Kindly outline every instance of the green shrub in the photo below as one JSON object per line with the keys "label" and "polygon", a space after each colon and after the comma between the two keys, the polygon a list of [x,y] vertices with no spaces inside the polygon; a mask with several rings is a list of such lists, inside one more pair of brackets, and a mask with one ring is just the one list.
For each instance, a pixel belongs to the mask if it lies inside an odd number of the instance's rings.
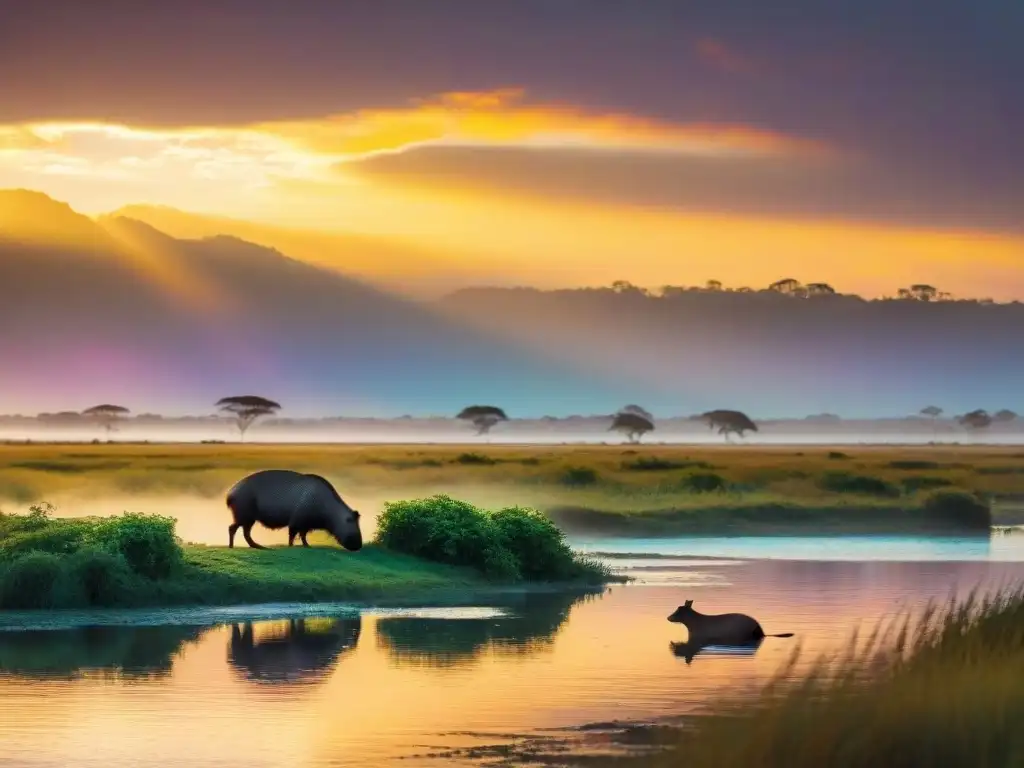
{"label": "green shrub", "polygon": [[903,479],[901,483],[904,488],[907,492],[913,492],[951,486],[953,481],[947,478],[932,476],[911,476]]}
{"label": "green shrub", "polygon": [[453,462],[465,465],[493,465],[497,463],[497,460],[489,456],[483,454],[466,452],[458,455]]}
{"label": "green shrub", "polygon": [[36,551],[27,553],[0,567],[0,609],[39,609],[52,607],[56,601],[56,588],[63,575],[62,561],[59,556],[49,552]]}
{"label": "green shrub", "polygon": [[558,581],[573,580],[601,581],[608,574],[604,566],[575,554],[564,540],[564,533],[549,519],[537,510],[518,507],[511,507],[492,512],[480,509],[466,502],[439,495],[430,498],[387,503],[378,521],[377,543],[390,549],[448,564],[473,567],[492,578],[507,580],[525,579]]}
{"label": "green shrub", "polygon": [[90,545],[74,553],[67,562],[70,580],[84,602],[90,606],[115,606],[127,590],[132,575],[128,564],[123,555],[94,545]]}
{"label": "green shrub", "polygon": [[656,457],[640,457],[634,460],[622,462],[621,466],[623,470],[636,471],[664,471],[690,468],[699,469],[711,469],[712,465],[706,462],[697,460],[669,460]]}
{"label": "green shrub", "polygon": [[726,480],[719,474],[706,472],[701,472],[688,475],[682,481],[683,486],[690,491],[694,493],[717,492],[721,492],[726,490],[727,486]]}
{"label": "green shrub", "polygon": [[942,490],[931,493],[924,502],[923,509],[929,521],[951,524],[964,527],[988,529],[993,524],[990,506],[972,493],[956,490]]}
{"label": "green shrub", "polygon": [[29,552],[47,552],[59,555],[69,555],[75,552],[82,546],[86,533],[86,527],[73,521],[54,521],[45,527],[37,529],[17,532],[3,538],[0,542],[0,557],[7,559],[15,558]]}
{"label": "green shrub", "polygon": [[547,517],[537,510],[519,507],[510,507],[492,513],[491,517],[503,538],[505,546],[515,557],[522,577],[529,580],[564,580],[573,578],[578,575],[573,552],[565,541],[563,532]]}
{"label": "green shrub", "polygon": [[49,516],[55,508],[49,504],[31,506],[27,515],[17,515],[0,513],[0,545],[2,545],[5,539],[14,534],[35,531],[44,528],[52,523]]}
{"label": "green shrub", "polygon": [[889,462],[889,467],[893,469],[902,470],[934,470],[940,467],[939,462],[928,460],[895,460]]}
{"label": "green shrub", "polygon": [[122,555],[132,570],[141,575],[153,579],[165,579],[176,573],[184,561],[180,540],[175,534],[176,520],[170,517],[126,513],[120,516],[103,519],[97,523],[94,533],[94,541],[102,546]]}
{"label": "green shrub", "polygon": [[832,471],[824,474],[819,481],[819,487],[830,492],[860,494],[887,497],[895,497],[900,495],[900,489],[893,484],[883,479],[871,476],[854,474],[840,471]]}
{"label": "green shrub", "polygon": [[593,468],[587,467],[570,467],[566,469],[561,478],[561,483],[567,486],[574,487],[579,487],[593,485],[597,483],[598,479],[598,473]]}
{"label": "green shrub", "polygon": [[520,577],[514,559],[502,543],[498,529],[490,516],[469,503],[451,498],[445,495],[438,495],[430,498],[386,503],[378,521],[377,542],[390,549],[448,564],[473,567],[494,578],[516,579]]}
{"label": "green shrub", "polygon": [[850,458],[848,454],[838,451],[829,451],[826,457],[830,460],[845,460]]}

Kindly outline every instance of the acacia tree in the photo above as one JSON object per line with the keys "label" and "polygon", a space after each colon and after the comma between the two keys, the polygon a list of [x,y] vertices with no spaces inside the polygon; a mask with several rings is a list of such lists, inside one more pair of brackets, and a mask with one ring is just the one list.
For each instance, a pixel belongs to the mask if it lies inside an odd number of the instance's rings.
{"label": "acacia tree", "polygon": [[101,404],[86,409],[82,411],[82,415],[99,423],[105,430],[109,438],[110,433],[117,429],[116,424],[127,415],[130,411],[125,407],[113,404]]}
{"label": "acacia tree", "polygon": [[631,412],[620,411],[614,415],[612,423],[608,431],[617,431],[625,434],[630,443],[637,443],[644,434],[655,429],[653,419]]}
{"label": "acacia tree", "polygon": [[815,283],[811,283],[806,286],[807,294],[809,296],[831,296],[836,295],[836,291],[830,284],[826,283],[817,282]]}
{"label": "acacia tree", "polygon": [[617,413],[630,413],[641,417],[653,423],[654,419],[653,415],[645,409],[638,405],[634,404],[629,404],[620,409]]}
{"label": "acacia tree", "polygon": [[992,418],[994,422],[1005,423],[1013,421],[1017,418],[1017,414],[1013,411],[1008,409],[1002,409],[994,414]]}
{"label": "acacia tree", "polygon": [[978,409],[970,412],[959,417],[958,422],[962,425],[971,429],[983,429],[989,427],[994,419],[983,409]]}
{"label": "acacia tree", "polygon": [[783,278],[769,285],[768,290],[788,295],[798,295],[805,290],[801,283],[794,278]]}
{"label": "acacia tree", "polygon": [[500,422],[509,420],[506,414],[500,407],[485,405],[473,405],[465,408],[457,414],[456,419],[470,422],[477,428],[477,435],[488,434],[491,428]]}
{"label": "acacia tree", "polygon": [[700,416],[708,423],[710,429],[717,429],[728,442],[730,433],[735,433],[742,438],[745,431],[759,431],[757,425],[745,414],[740,411],[721,409],[706,412]]}
{"label": "acacia tree", "polygon": [[275,414],[281,407],[280,403],[258,396],[250,395],[224,397],[215,404],[221,411],[234,417],[236,425],[240,433],[240,441],[244,441],[244,434],[257,418]]}
{"label": "acacia tree", "polygon": [[919,414],[928,417],[934,420],[938,418],[943,413],[943,409],[934,405],[930,405],[920,410]]}

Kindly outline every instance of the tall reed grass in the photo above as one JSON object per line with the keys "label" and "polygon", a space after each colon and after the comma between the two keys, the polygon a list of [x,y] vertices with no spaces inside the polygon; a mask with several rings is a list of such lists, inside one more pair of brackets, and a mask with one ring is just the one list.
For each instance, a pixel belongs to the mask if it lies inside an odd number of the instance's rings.
{"label": "tall reed grass", "polygon": [[800,648],[754,701],[734,699],[717,704],[708,715],[679,730],[677,739],[665,752],[615,762],[632,766],[706,768],[782,768],[942,767],[1005,768],[1024,764],[1024,585],[986,594],[975,592],[962,601],[952,598],[944,605],[933,603],[917,613],[904,612],[879,625],[863,642],[854,634],[844,652],[817,660],[809,674],[793,675]]}

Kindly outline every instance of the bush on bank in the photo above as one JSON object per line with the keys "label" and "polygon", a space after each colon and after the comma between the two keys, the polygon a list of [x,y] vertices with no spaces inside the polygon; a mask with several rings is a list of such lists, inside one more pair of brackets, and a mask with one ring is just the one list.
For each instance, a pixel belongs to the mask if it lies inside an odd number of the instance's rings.
{"label": "bush on bank", "polygon": [[0,609],[19,609],[112,605],[118,603],[118,596],[133,589],[133,581],[144,579],[152,581],[170,579],[179,573],[184,562],[182,544],[175,534],[175,519],[167,517],[129,513],[114,517],[66,519],[52,517],[52,506],[34,506],[27,515],[0,514]]}
{"label": "bush on bank", "polygon": [[536,510],[510,508],[491,513],[443,496],[425,500],[388,504],[377,539],[387,549],[372,548],[338,559],[321,550],[281,552],[197,547],[186,549],[176,534],[174,518],[130,513],[108,518],[57,518],[50,505],[37,506],[25,515],[0,514],[0,610],[104,607],[163,604],[250,602],[283,599],[337,599],[402,585],[411,588],[474,580],[472,572],[447,572],[442,565],[469,566],[489,579],[500,581],[570,581],[597,584],[609,580],[608,569],[571,551],[558,527]]}
{"label": "bush on bank", "polygon": [[573,551],[565,541],[564,534],[550,519],[537,510],[520,507],[510,507],[494,511],[485,510],[445,495],[437,495],[428,498],[387,503],[378,521],[377,543],[392,550],[452,565],[473,567],[490,578],[504,580],[570,581],[598,582],[607,580],[609,573],[605,566]]}

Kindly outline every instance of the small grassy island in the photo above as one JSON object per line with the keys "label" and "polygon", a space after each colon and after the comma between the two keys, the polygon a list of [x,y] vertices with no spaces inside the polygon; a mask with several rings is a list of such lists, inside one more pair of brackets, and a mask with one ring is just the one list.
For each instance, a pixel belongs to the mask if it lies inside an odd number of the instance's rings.
{"label": "small grassy island", "polygon": [[36,506],[26,515],[0,514],[0,610],[145,607],[177,605],[222,605],[247,603],[335,601],[417,597],[451,590],[480,590],[502,586],[547,584],[593,586],[617,580],[604,565],[570,550],[561,530],[536,510],[516,507],[490,511],[441,495],[428,498],[387,504],[379,521],[377,541],[352,554],[313,536],[323,546],[259,549],[184,545],[176,535],[174,518],[129,513],[109,518],[56,518],[47,506]]}

